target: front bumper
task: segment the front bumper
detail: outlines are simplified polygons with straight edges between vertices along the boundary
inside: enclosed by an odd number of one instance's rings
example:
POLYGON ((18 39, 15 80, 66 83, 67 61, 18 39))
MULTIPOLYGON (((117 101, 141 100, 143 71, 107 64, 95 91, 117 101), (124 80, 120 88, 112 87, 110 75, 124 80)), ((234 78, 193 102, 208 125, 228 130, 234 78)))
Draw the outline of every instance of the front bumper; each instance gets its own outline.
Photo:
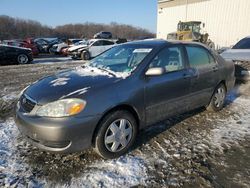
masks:
POLYGON ((235 65, 235 76, 237 80, 241 80, 246 81, 250 80, 250 61, 234 61, 235 65))
POLYGON ((70 56, 74 59, 79 59, 81 55, 79 54, 81 53, 75 52, 68 52, 69 57, 70 56))
POLYGON ((70 153, 80 151, 87 148, 91 147, 93 134, 100 117, 98 116, 90 116, 82 118, 76 117, 52 118, 38 117, 28 115, 23 113, 17 110, 15 120, 19 130, 32 144, 41 149, 52 152, 63 153, 70 153))

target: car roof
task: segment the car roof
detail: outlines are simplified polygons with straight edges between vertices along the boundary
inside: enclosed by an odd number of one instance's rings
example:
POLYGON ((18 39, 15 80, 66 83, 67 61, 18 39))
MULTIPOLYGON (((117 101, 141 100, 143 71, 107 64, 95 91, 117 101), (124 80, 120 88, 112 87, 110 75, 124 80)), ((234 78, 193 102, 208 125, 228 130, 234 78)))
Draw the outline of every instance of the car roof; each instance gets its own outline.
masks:
POLYGON ((107 41, 114 42, 112 40, 104 39, 91 39, 88 41, 94 41, 92 42, 99 41, 107 41))
POLYGON ((156 39, 144 39, 146 40, 131 41, 133 42, 124 43, 126 44, 143 45, 147 45, 155 47, 160 46, 175 44, 193 44, 202 46, 206 48, 207 48, 206 46, 200 43, 196 42, 184 41, 176 40, 172 40, 156 39))

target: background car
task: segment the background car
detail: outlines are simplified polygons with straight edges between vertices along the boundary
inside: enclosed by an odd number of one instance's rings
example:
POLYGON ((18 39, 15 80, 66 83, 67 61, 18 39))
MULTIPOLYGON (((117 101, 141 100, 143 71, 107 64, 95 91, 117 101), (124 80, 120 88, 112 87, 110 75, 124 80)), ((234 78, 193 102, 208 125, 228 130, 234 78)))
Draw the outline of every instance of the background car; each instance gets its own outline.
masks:
POLYGON ((38 39, 34 39, 35 44, 36 44, 39 51, 39 53, 48 53, 48 49, 49 41, 45 39, 41 38, 36 38, 38 39))
POLYGON ((76 46, 73 47, 68 49, 68 52, 72 59, 79 59, 88 60, 102 53, 110 48, 111 48, 116 44, 112 41, 103 39, 92 39, 87 42, 87 43, 76 46))
POLYGON ((37 56, 39 53, 39 51, 36 44, 34 43, 33 39, 29 38, 22 40, 21 39, 5 40, 4 39, 3 44, 7 44, 5 45, 20 47, 27 48, 31 49, 33 56, 37 56))
POLYGON ((32 53, 31 49, 18 47, 5 45, 0 44, 0 65, 18 64, 25 64, 29 63, 33 60, 32 53))
POLYGON ((111 39, 112 37, 112 33, 110 32, 101 31, 101 32, 95 34, 93 38, 96 39, 111 39))
POLYGON ((79 40, 81 41, 76 41, 72 43, 72 44, 65 48, 61 49, 61 54, 65 56, 68 56, 69 54, 68 50, 71 49, 76 48, 74 47, 79 47, 81 45, 86 46, 87 40, 83 39, 79 40))
POLYGON ((127 39, 123 38, 118 38, 115 42, 116 44, 120 44, 128 42, 127 39))
POLYGON ((249 80, 250 78, 250 36, 241 40, 235 45, 230 49, 227 50, 222 53, 221 54, 222 57, 227 60, 232 60, 235 64, 235 75, 238 80, 249 80))
POLYGON ((53 54, 54 54, 55 50, 54 48, 53 50, 53 46, 57 44, 62 43, 66 41, 66 39, 63 39, 58 38, 54 39, 50 41, 49 42, 48 46, 47 47, 47 52, 53 54))
POLYGON ((92 146, 101 157, 108 158, 115 158, 127 152, 135 141, 139 130, 175 115, 204 106, 210 111, 218 111, 223 108, 227 92, 233 88, 235 80, 234 73, 234 65, 227 62, 204 46, 196 43, 169 42, 161 40, 150 40, 128 43, 116 46, 95 58, 88 64, 72 70, 66 71, 41 79, 24 90, 18 102, 16 110, 16 123, 19 129, 31 143, 44 150, 63 153, 80 151, 92 146))
POLYGON ((35 42, 34 43, 34 39, 30 38, 26 38, 28 39, 23 39, 25 40, 21 41, 19 46, 22 47, 31 49, 33 56, 37 56, 39 53, 38 47, 37 46, 35 42))

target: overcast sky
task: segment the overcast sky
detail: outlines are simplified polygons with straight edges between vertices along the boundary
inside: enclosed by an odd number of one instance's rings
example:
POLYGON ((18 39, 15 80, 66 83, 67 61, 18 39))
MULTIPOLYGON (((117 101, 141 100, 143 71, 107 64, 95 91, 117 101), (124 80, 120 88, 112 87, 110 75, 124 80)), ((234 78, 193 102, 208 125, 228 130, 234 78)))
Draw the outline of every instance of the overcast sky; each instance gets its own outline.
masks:
POLYGON ((56 26, 65 24, 70 23, 82 23, 86 22, 105 23, 115 22, 119 23, 128 24, 145 28, 151 31, 156 32, 157 7, 157 0, 0 0, 0 15, 7 15, 12 17, 16 17, 35 20, 49 26, 56 26))

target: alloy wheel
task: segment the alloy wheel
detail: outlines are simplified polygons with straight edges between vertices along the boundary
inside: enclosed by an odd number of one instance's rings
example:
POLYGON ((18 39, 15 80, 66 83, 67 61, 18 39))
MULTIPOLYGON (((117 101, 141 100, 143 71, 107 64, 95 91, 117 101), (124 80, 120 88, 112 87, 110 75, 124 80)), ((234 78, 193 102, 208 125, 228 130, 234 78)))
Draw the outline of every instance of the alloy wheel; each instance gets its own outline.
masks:
POLYGON ((112 123, 111 123, 106 131, 104 138, 105 147, 110 151, 113 152, 118 152, 125 148, 129 143, 131 140, 133 132, 133 129, 131 124, 128 120, 124 119, 120 119, 116 120, 112 123))
POLYGON ((20 54, 18 57, 18 63, 21 64, 26 64, 28 62, 28 58, 27 55, 23 54, 20 54))

